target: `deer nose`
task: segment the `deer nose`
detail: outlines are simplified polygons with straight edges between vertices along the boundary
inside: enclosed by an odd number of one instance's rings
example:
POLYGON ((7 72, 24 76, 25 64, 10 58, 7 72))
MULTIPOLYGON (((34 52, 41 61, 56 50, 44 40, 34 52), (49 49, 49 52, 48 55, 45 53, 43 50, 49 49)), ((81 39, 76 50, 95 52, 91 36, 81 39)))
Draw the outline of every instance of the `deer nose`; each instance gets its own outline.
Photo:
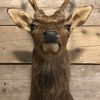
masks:
POLYGON ((51 31, 46 31, 43 33, 43 37, 45 41, 45 42, 50 43, 56 43, 59 37, 60 37, 58 33, 55 31, 53 31, 49 30, 51 31))

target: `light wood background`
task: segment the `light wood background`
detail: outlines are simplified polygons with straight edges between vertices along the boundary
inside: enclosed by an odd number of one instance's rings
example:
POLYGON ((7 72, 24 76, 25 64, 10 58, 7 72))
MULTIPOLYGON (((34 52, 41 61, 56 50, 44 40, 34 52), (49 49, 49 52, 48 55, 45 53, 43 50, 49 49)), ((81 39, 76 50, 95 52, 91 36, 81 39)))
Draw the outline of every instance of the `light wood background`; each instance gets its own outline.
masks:
MULTIPOLYGON (((34 45, 30 36, 28 33, 20 29, 16 26, 8 15, 7 13, 7 9, 12 7, 14 8, 23 9, 27 11, 32 17, 34 12, 32 8, 28 2, 28 0, 0 0, 0 100, 28 100, 28 99, 30 92, 30 85, 31 79, 30 81, 31 73, 31 56, 34 45)), ((72 62, 71 71, 71 77, 70 88, 75 100, 100 100, 100 48, 100 0, 72 0, 70 1, 74 3, 73 7, 76 9, 83 6, 92 5, 94 6, 94 9, 92 13, 87 21, 84 25, 83 27, 77 28, 72 32, 67 47, 69 51, 69 56, 71 64, 72 62)), ((38 5, 49 15, 56 11, 60 6, 62 4, 63 0, 37 0, 38 5)), ((66 17, 67 15, 67 7, 66 9, 66 17)), ((70 4, 69 3, 68 10, 70 6, 70 4)))

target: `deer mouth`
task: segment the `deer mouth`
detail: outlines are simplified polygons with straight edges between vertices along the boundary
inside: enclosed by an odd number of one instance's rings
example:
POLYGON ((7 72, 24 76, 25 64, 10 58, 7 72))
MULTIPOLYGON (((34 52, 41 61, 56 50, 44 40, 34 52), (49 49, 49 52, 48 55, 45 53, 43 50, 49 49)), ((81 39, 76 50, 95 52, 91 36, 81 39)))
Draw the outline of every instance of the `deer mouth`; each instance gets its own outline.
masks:
POLYGON ((43 52, 48 53, 56 53, 60 50, 60 46, 61 47, 59 43, 44 43, 43 42, 42 47, 43 52))

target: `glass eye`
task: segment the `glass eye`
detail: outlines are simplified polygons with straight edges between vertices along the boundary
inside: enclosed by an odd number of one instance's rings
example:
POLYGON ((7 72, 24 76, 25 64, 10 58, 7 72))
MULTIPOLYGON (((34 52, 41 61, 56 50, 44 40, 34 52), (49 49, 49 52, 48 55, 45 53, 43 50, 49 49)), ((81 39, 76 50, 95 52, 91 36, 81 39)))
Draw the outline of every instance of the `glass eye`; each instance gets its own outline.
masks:
POLYGON ((70 33, 71 29, 71 24, 67 24, 66 26, 65 24, 65 27, 70 33))
POLYGON ((30 25, 31 31, 36 30, 37 29, 37 25, 35 23, 31 23, 30 25))

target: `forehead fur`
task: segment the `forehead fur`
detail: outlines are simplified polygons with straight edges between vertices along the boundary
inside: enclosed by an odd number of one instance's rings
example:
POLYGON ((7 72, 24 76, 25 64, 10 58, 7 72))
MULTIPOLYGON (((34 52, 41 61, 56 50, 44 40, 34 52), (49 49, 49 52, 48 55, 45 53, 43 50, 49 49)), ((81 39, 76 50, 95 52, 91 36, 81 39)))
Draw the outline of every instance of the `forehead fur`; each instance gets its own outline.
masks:
POLYGON ((48 24, 49 23, 63 23, 65 20, 65 18, 57 17, 53 15, 54 16, 49 16, 45 15, 40 17, 35 17, 35 20, 38 22, 47 24, 46 23, 48 24))

